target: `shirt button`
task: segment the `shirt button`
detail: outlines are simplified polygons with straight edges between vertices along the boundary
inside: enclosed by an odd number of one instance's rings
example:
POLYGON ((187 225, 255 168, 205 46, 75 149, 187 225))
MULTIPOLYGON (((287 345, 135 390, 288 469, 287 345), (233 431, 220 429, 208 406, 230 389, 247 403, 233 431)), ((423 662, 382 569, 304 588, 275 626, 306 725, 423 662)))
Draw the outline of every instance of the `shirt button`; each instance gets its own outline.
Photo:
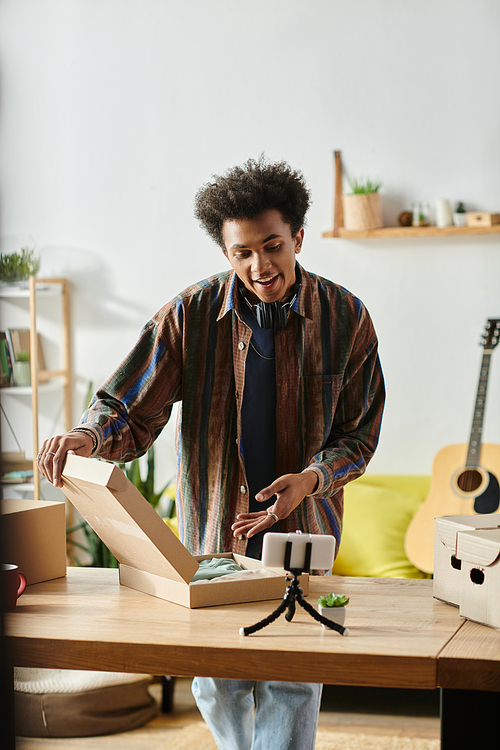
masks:
POLYGON ((242 485, 240 487, 240 491, 242 494, 246 494, 247 490, 246 486, 242 485))
POLYGON ((240 341, 238 345, 238 348, 240 351, 244 349, 245 347, 245 343, 242 341, 240 341))

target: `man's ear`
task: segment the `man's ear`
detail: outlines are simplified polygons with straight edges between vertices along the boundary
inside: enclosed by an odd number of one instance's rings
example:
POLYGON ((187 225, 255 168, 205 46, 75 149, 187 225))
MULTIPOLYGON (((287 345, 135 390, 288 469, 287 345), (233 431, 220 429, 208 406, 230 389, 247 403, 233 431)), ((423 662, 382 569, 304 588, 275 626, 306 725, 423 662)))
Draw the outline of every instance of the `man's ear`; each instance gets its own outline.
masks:
POLYGON ((304 238, 304 229, 305 228, 301 227, 296 234, 294 238, 295 244, 295 253, 297 254, 301 252, 303 240, 304 238))

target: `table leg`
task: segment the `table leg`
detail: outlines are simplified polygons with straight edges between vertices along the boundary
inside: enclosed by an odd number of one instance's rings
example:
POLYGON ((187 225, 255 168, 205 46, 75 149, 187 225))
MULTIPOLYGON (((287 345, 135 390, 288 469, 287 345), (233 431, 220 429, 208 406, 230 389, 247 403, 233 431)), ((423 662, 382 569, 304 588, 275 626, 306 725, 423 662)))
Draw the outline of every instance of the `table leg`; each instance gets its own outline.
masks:
POLYGON ((174 708, 174 691, 176 678, 173 676, 162 676, 161 680, 162 688, 162 696, 161 707, 162 713, 169 713, 173 712, 174 708))
POLYGON ((441 750, 469 750, 480 747, 487 737, 498 737, 498 718, 500 714, 500 692, 465 690, 457 690, 445 688, 440 688, 441 743, 441 750))

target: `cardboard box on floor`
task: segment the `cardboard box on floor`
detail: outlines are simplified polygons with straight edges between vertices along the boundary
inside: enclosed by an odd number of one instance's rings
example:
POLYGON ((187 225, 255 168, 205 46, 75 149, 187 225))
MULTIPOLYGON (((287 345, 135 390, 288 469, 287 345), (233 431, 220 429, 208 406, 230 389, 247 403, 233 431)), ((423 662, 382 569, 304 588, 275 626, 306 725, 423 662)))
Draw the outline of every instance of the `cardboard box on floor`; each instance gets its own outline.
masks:
POLYGON ((28 585, 66 576, 66 533, 65 502, 59 502, 28 499, 13 499, 7 498, 1 501, 2 511, 2 550, 4 563, 15 564, 26 577, 28 585))
MULTIPOLYGON (((193 557, 118 466, 101 461, 68 455, 63 475, 63 492, 119 561, 120 583, 124 585, 169 601, 192 608, 283 598, 287 585, 285 574, 264 568, 260 561, 231 553, 193 557), (214 557, 227 557, 235 560, 246 571, 215 579, 191 582, 201 560, 214 557)), ((300 577, 304 594, 308 594, 308 575, 300 577)))

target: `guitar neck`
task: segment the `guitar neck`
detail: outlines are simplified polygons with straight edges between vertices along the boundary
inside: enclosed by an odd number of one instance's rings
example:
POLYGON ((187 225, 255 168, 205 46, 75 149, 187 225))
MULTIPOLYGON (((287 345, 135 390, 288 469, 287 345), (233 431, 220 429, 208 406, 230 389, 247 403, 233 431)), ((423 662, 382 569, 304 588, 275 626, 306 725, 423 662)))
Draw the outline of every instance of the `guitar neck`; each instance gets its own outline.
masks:
POLYGON ((474 468, 479 465, 484 417, 488 382, 490 363, 492 350, 484 350, 483 354, 478 386, 473 416, 471 432, 466 462, 466 468, 474 468))

